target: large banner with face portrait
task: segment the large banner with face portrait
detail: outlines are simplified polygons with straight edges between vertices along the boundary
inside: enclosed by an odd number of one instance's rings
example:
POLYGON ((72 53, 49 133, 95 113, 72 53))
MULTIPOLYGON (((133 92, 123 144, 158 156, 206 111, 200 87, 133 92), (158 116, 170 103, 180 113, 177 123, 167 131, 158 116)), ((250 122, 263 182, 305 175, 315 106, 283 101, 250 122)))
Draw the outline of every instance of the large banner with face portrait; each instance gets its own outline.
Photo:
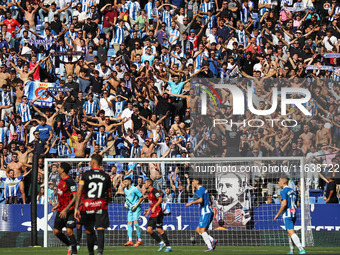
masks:
POLYGON ((214 205, 215 214, 213 222, 213 228, 218 227, 218 221, 223 220, 227 228, 237 228, 252 229, 254 226, 253 199, 253 191, 248 184, 250 176, 249 173, 241 172, 239 168, 237 168, 236 171, 228 172, 216 173, 216 183, 217 197, 215 201, 215 207, 214 205))

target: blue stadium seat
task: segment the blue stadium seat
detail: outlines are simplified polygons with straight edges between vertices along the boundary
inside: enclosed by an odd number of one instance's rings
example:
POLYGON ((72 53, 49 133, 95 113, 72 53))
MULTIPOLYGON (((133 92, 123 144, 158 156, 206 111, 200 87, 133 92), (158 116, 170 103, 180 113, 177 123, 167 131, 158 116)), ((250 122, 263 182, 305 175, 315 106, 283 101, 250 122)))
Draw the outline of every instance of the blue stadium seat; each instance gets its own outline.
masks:
POLYGON ((309 195, 310 197, 314 197, 316 198, 323 195, 323 190, 319 189, 310 189, 309 191, 309 195))
POLYGON ((311 204, 315 204, 316 202, 316 198, 314 197, 309 197, 309 203, 311 204))
POLYGON ((319 204, 326 204, 326 200, 325 202, 324 197, 318 197, 317 202, 319 204))
POLYGON ((100 29, 100 33, 103 33, 103 25, 102 24, 98 24, 98 26, 100 29))
POLYGON ((38 34, 44 30, 44 25, 42 24, 38 25, 36 25, 36 29, 38 34))
POLYGON ((109 57, 113 56, 114 54, 115 56, 115 50, 113 49, 109 49, 107 55, 109 57))
POLYGON ((37 21, 37 25, 42 25, 43 23, 38 16, 37 21))

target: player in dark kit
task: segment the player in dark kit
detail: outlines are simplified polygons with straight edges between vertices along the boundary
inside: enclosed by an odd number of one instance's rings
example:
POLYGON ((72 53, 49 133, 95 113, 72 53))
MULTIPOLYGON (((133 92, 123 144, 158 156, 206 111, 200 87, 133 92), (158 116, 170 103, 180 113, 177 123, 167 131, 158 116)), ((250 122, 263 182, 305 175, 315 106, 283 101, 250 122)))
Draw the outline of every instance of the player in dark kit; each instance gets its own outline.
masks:
MULTIPOLYGON (((82 226, 84 225, 83 218, 85 217, 81 217, 79 221, 78 220, 76 224, 77 232, 77 250, 80 250, 80 244, 82 236, 82 226)), ((83 192, 81 199, 81 201, 79 207, 80 215, 82 216, 85 212, 85 208, 83 202, 85 194, 83 192)), ((94 234, 94 250, 97 250, 98 248, 97 241, 97 237, 95 231, 94 234)))
POLYGON ((107 227, 109 227, 109 218, 107 208, 108 202, 111 197, 111 185, 110 176, 102 170, 101 166, 102 164, 102 156, 98 154, 93 155, 90 163, 91 169, 83 174, 79 182, 75 210, 74 212, 75 218, 79 221, 81 217, 87 234, 87 244, 90 255, 94 255, 94 226, 96 226, 98 238, 98 248, 97 255, 102 255, 104 248, 104 232, 107 227), (83 206, 85 211, 81 216, 79 208, 81 197, 84 192, 83 206))
POLYGON ((58 185, 58 204, 51 211, 57 211, 54 227, 54 232, 55 236, 59 238, 62 242, 69 246, 68 254, 77 254, 76 243, 76 239, 74 235, 73 230, 75 228, 74 207, 74 203, 76 200, 76 192, 77 190, 75 181, 69 177, 68 173, 72 167, 67 163, 62 162, 58 168, 58 172, 61 178, 58 185), (62 230, 65 226, 68 237, 62 233, 62 230))
POLYGON ((146 198, 148 198, 150 204, 150 208, 145 211, 144 215, 147 216, 151 211, 150 217, 148 221, 147 228, 147 233, 152 237, 159 243, 160 247, 157 251, 161 251, 167 245, 165 252, 171 252, 172 250, 168 239, 166 234, 163 230, 163 220, 164 214, 161 205, 162 201, 162 197, 158 191, 158 190, 153 187, 153 182, 150 178, 145 181, 145 187, 148 193, 148 194, 141 198, 138 203, 140 203, 146 198), (163 242, 157 233, 152 230, 156 228, 162 238, 163 242))

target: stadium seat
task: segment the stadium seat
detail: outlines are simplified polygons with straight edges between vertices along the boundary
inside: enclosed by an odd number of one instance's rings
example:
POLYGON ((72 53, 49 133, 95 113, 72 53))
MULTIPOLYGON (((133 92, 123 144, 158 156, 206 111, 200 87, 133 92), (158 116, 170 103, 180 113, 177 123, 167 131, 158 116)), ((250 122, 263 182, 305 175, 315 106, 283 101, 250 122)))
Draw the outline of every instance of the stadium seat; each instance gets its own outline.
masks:
POLYGON ((323 195, 323 191, 320 189, 310 189, 309 192, 309 197, 314 197, 316 198, 323 195))
POLYGON ((273 198, 275 204, 280 204, 280 202, 279 198, 273 198))
POLYGON ((317 202, 319 204, 326 204, 326 200, 325 202, 324 197, 318 197, 317 202))
POLYGON ((309 197, 309 203, 311 204, 315 204, 316 202, 316 198, 314 197, 309 197))
POLYGON ((109 49, 107 55, 109 57, 113 57, 111 56, 115 55, 115 50, 113 49, 109 49))
POLYGON ((38 25, 36 25, 36 29, 38 33, 43 31, 44 29, 44 25, 42 24, 38 25))
POLYGON ((103 25, 102 24, 98 24, 98 26, 100 29, 100 33, 103 33, 103 25))

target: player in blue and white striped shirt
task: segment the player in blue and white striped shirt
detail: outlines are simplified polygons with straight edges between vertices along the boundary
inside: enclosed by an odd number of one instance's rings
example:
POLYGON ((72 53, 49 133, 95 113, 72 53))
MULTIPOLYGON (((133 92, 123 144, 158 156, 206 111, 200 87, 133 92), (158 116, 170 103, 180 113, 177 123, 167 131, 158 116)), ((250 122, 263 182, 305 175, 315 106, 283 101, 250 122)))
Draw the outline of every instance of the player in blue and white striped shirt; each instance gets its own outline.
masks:
POLYGON ((208 229, 213 219, 214 213, 211 207, 211 204, 209 194, 207 189, 202 186, 202 179, 200 178, 194 178, 192 182, 193 187, 196 189, 196 194, 197 199, 193 201, 186 204, 186 207, 190 206, 194 204, 199 204, 201 209, 201 216, 199 222, 199 224, 196 230, 196 232, 200 234, 202 237, 208 248, 206 252, 212 251, 216 248, 217 240, 212 237, 206 232, 208 229))
POLYGON ((28 103, 28 98, 25 96, 23 96, 22 99, 22 103, 19 104, 17 108, 17 112, 21 117, 22 122, 25 123, 28 121, 30 121, 32 118, 31 111, 31 107, 29 101, 28 103))
POLYGON ((97 102, 93 101, 93 95, 94 94, 90 93, 88 95, 88 101, 85 102, 83 106, 83 111, 84 115, 88 116, 92 116, 93 118, 97 113, 98 115, 99 108, 99 104, 98 106, 97 102))
POLYGON ((138 13, 141 9, 140 8, 140 4, 134 0, 132 0, 128 2, 129 17, 134 21, 137 19, 138 13))
POLYGON ((289 240, 290 252, 287 254, 294 254, 294 247, 293 242, 297 246, 299 250, 299 254, 306 254, 306 253, 302 246, 299 238, 294 231, 294 227, 296 220, 297 201, 298 201, 296 192, 290 187, 288 185, 289 180, 288 177, 280 177, 278 184, 282 189, 280 193, 281 197, 281 206, 279 210, 274 218, 275 222, 282 213, 283 217, 284 224, 289 236, 289 240))

